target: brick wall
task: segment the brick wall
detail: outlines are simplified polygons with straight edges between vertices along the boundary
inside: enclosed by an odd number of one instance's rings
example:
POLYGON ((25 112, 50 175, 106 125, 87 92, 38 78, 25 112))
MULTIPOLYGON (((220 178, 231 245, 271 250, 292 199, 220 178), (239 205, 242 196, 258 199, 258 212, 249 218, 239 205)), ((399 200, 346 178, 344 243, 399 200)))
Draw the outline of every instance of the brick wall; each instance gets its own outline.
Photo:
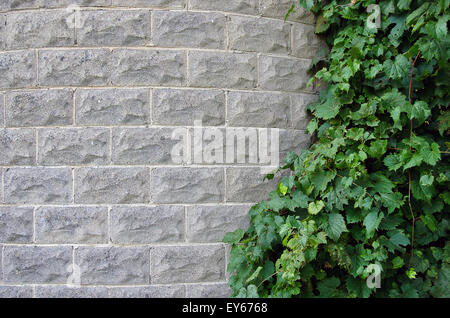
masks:
POLYGON ((280 128, 280 154, 306 147, 309 139, 304 130, 307 122, 304 107, 315 98, 314 89, 306 89, 308 65, 319 44, 313 33, 313 17, 300 9, 284 23, 283 18, 292 0, 0 0, 0 297, 216 297, 230 295, 226 283, 227 246, 220 243, 224 233, 248 225, 247 213, 251 204, 265 198, 274 187, 275 182, 263 182, 258 165, 237 163, 174 164, 170 154, 176 142, 170 137, 175 129, 183 128, 191 132, 196 119, 203 118, 203 125, 223 130, 232 127, 280 128), (74 4, 82 8, 71 11, 66 8, 74 4))

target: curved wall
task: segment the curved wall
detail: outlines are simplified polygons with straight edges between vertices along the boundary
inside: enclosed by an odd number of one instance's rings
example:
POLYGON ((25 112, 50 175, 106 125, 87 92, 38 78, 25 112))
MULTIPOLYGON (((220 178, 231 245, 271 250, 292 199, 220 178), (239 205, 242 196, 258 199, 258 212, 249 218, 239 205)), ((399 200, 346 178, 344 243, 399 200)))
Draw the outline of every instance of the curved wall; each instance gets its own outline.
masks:
POLYGON ((276 183, 262 183, 261 161, 252 161, 255 150, 246 151, 243 162, 237 159, 209 161, 206 155, 197 157, 199 150, 208 151, 208 141, 216 140, 214 155, 226 148, 222 137, 235 128, 252 128, 260 140, 265 128, 271 128, 269 136, 279 135, 280 159, 289 150, 299 150, 307 146, 305 106, 315 98, 314 91, 305 87, 308 79, 306 71, 319 43, 314 36, 312 15, 300 9, 284 23, 283 18, 292 0, 0 0, 0 260, 0 297, 213 297, 229 295, 226 279, 227 248, 221 242, 224 233, 248 225, 247 213, 251 204, 265 198, 276 183), (192 156, 177 160, 174 156, 180 140, 185 140, 185 152, 193 148, 192 156), (206 133, 199 148, 195 130, 206 133), (194 120, 202 120, 203 129, 194 128, 194 120))

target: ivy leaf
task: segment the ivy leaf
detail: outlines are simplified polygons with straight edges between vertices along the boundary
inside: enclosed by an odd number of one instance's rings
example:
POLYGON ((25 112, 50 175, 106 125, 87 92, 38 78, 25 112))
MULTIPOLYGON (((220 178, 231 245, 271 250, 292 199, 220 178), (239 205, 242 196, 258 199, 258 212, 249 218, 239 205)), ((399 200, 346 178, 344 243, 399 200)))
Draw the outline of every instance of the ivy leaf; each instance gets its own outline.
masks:
POLYGON ((395 193, 380 193, 380 199, 383 204, 387 209, 388 207, 388 212, 389 214, 398 209, 404 204, 404 200, 402 194, 398 192, 393 192, 395 193))
POLYGON ((409 63, 408 59, 404 56, 403 55, 400 55, 396 56, 395 61, 390 60, 386 60, 383 64, 384 69, 387 76, 392 79, 396 80, 401 78, 407 75, 409 68, 409 63))
POLYGON ((336 277, 330 277, 318 282, 317 287, 320 293, 320 297, 325 298, 336 296, 337 290, 340 284, 340 280, 336 277))
POLYGON ((384 160, 383 161, 385 165, 388 169, 390 171, 395 171, 399 169, 403 164, 400 160, 397 155, 395 155, 391 154, 391 155, 386 156, 384 160))
POLYGON ((236 244, 244 237, 245 231, 241 229, 239 229, 233 232, 230 232, 225 235, 223 239, 223 243, 234 244, 236 244))
POLYGON ((412 0, 399 0, 397 4, 397 7, 401 10, 408 10, 410 6, 412 0))
POLYGON ((443 16, 442 18, 441 16, 436 24, 436 35, 439 40, 443 40, 446 38, 447 34, 447 28, 448 16, 443 16))
POLYGON ((436 143, 432 143, 431 148, 432 149, 425 147, 420 150, 420 153, 422 157, 424 162, 430 165, 435 166, 437 163, 441 158, 439 147, 440 146, 436 143))
POLYGON ((315 215, 319 213, 325 206, 324 202, 321 200, 316 202, 311 202, 308 206, 308 213, 312 215, 315 215))
POLYGON ((388 233, 388 234, 390 237, 390 242, 399 247, 402 246, 406 246, 410 244, 410 242, 408 238, 404 235, 402 231, 398 230, 394 230, 388 233))
POLYGON ((373 289, 368 288, 367 285, 366 280, 356 277, 348 276, 346 283, 347 290, 352 294, 359 298, 368 298, 371 294, 373 290, 373 289))
POLYGON ((368 238, 372 237, 375 231, 378 227, 380 225, 381 221, 383 218, 383 213, 379 214, 378 211, 373 211, 366 216, 363 222, 363 224, 366 228, 368 233, 368 238))
POLYGON ((427 103, 426 103, 422 101, 417 101, 410 107, 406 109, 409 119, 415 119, 417 120, 419 125, 420 125, 431 115, 431 111, 428 107, 427 103))
POLYGON ((402 258, 398 256, 396 257, 392 260, 393 268, 393 269, 397 269, 402 267, 404 266, 404 262, 402 258))
POLYGON ((387 146, 387 140, 377 140, 372 142, 371 142, 370 146, 367 151, 368 155, 373 158, 380 158, 385 152, 386 154, 387 146))
POLYGON ((259 274, 263 268, 262 266, 259 266, 255 271, 246 281, 246 283, 248 283, 252 281, 257 278, 259 274))
POLYGON ((347 232, 348 231, 346 226, 345 221, 342 215, 338 213, 331 213, 333 214, 329 214, 328 221, 328 225, 326 228, 326 232, 329 237, 335 241, 337 241, 343 232, 347 232))

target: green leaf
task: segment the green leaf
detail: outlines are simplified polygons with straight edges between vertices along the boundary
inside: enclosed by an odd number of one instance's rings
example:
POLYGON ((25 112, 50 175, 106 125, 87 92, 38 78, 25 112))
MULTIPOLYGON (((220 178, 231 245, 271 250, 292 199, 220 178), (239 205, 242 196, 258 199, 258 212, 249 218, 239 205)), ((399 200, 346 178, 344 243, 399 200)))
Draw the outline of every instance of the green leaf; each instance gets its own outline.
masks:
POLYGON ((324 202, 320 200, 320 201, 315 202, 311 202, 308 206, 308 213, 312 215, 315 215, 319 213, 325 206, 324 202))
POLYGON ((386 60, 383 65, 386 75, 390 78, 395 80, 400 79, 407 75, 409 68, 409 63, 408 59, 404 56, 402 55, 398 55, 395 59, 394 61, 390 60, 386 60))
POLYGON ((404 266, 404 262, 402 258, 398 256, 396 257, 392 260, 393 268, 393 269, 397 269, 402 267, 404 266))
POLYGON ((438 39, 443 40, 446 38, 447 34, 447 28, 448 16, 441 16, 436 24, 436 35, 438 39))
POLYGON ((223 240, 224 243, 232 244, 236 244, 244 237, 245 233, 245 231, 241 229, 235 230, 237 231, 227 233, 224 237, 223 240))
POLYGON ((332 278, 327 278, 319 282, 318 281, 317 288, 320 293, 320 297, 324 298, 335 297, 337 293, 337 288, 338 288, 340 284, 340 280, 336 277, 330 277, 332 278))
POLYGON ((348 231, 346 226, 345 221, 342 215, 338 213, 333 213, 328 215, 328 225, 326 228, 326 232, 329 237, 335 241, 337 241, 343 232, 347 232, 348 231))
POLYGON ((387 146, 387 140, 377 140, 372 142, 371 142, 370 146, 367 151, 370 157, 379 159, 385 152, 386 154, 387 146))
POLYGON ((390 242, 399 247, 402 246, 406 246, 410 244, 410 242, 408 238, 404 235, 402 231, 398 230, 394 230, 389 233, 390 237, 390 242))
POLYGON ((246 283, 252 282, 255 278, 256 279, 263 268, 262 266, 259 266, 255 271, 246 281, 246 283))
POLYGON ((373 211, 366 216, 363 222, 363 224, 366 228, 370 238, 374 235, 373 234, 380 224, 382 219, 383 219, 383 213, 379 214, 378 211, 373 211))
POLYGON ((401 10, 408 10, 410 6, 412 0, 399 0, 397 3, 397 7, 401 10))

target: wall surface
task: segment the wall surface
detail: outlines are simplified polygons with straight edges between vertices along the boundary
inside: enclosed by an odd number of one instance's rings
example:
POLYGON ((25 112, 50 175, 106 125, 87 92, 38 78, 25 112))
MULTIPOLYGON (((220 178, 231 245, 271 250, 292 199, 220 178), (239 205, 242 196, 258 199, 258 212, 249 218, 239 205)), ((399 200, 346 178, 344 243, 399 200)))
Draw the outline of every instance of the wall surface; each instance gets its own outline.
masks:
POLYGON ((306 71, 319 43, 314 36, 312 14, 299 10, 284 23, 283 18, 292 0, 0 0, 0 297, 223 297, 229 295, 226 268, 228 248, 220 242, 225 232, 248 226, 247 214, 251 204, 265 198, 276 184, 263 181, 258 163, 175 162, 171 153, 178 142, 172 135, 175 130, 184 130, 191 141, 194 121, 201 118, 204 128, 214 127, 221 131, 235 127, 279 128, 280 157, 289 150, 299 151, 307 145, 305 106, 315 98, 314 89, 306 88, 308 78, 306 71))

